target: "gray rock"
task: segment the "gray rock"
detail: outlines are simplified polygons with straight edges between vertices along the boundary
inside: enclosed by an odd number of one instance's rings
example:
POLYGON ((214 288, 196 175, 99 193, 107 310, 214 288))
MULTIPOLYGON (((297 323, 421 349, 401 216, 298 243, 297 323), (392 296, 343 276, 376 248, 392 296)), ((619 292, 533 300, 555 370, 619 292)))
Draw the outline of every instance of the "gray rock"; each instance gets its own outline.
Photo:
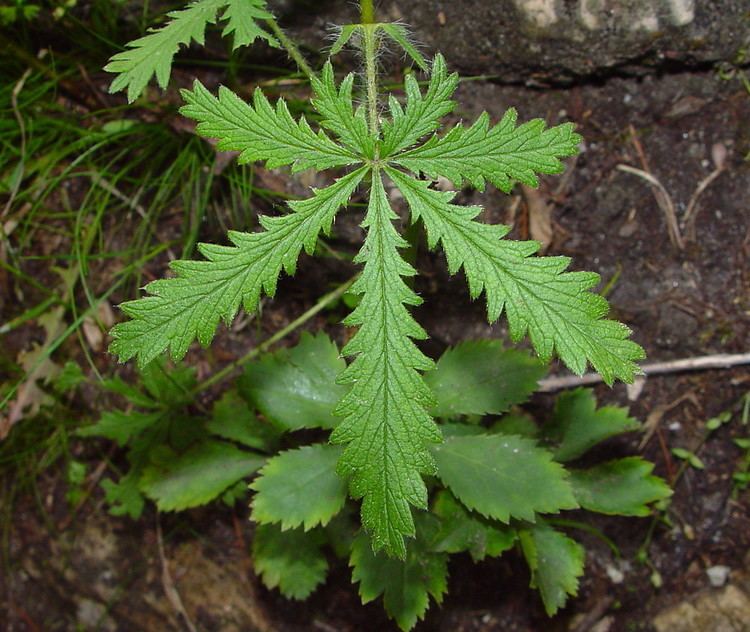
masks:
POLYGON ((750 599, 746 592, 734 585, 729 585, 721 590, 707 592, 684 601, 658 614, 652 621, 654 628, 659 632, 747 632, 750 628, 750 599))
MULTIPOLYGON (((453 66, 465 73, 497 74, 502 80, 530 83, 558 82, 582 77, 609 74, 613 69, 639 74, 653 68, 681 64, 691 65, 735 60, 739 52, 750 43, 750 0, 493 0, 382 0, 379 11, 381 20, 402 20, 412 27, 416 41, 423 43, 427 52, 442 51, 453 66)), ((315 50, 319 49, 327 25, 357 21, 356 3, 277 0, 278 10, 289 10, 302 38, 315 50), (300 14, 317 14, 313 21, 300 19, 300 14)))

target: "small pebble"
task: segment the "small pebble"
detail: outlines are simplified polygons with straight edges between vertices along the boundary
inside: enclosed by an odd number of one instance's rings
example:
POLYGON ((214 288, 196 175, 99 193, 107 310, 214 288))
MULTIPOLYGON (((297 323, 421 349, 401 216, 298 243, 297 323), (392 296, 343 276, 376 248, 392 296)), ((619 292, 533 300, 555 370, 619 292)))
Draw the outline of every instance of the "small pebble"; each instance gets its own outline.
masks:
POLYGON ((711 586, 718 588, 724 586, 728 579, 731 570, 728 566, 722 565, 716 565, 706 569, 706 573, 708 576, 711 586))

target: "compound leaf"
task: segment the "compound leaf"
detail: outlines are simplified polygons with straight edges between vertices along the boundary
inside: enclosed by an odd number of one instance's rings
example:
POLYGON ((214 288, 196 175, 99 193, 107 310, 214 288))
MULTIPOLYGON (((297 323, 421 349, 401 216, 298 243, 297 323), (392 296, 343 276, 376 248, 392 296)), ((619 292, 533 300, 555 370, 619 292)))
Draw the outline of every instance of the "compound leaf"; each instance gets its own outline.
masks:
POLYGON ((459 80, 457 73, 448 74, 445 59, 438 53, 433 62, 429 85, 426 94, 422 94, 417 79, 412 75, 408 75, 405 80, 406 100, 405 108, 392 96, 389 100, 391 120, 383 122, 383 139, 381 154, 384 158, 393 155, 414 144, 421 138, 437 129, 441 118, 452 111, 456 105, 452 98, 459 80))
POLYGON ((258 38, 263 38, 272 46, 280 46, 275 38, 261 28, 257 23, 257 19, 267 19, 273 17, 265 8, 266 0, 196 0, 183 9, 167 13, 169 20, 162 28, 150 29, 148 34, 129 43, 126 49, 112 57, 104 70, 118 75, 113 81, 109 90, 111 94, 126 89, 128 101, 132 103, 143 91, 154 74, 162 90, 168 86, 174 57, 182 45, 189 45, 192 40, 203 46, 206 26, 215 23, 218 11, 226 7, 220 19, 227 22, 223 36, 234 34, 234 48, 251 44, 258 38))
POLYGON ((638 429, 641 425, 638 421, 630 417, 626 408, 609 406, 596 409, 596 397, 590 389, 581 388, 563 393, 557 398, 553 418, 543 428, 543 433, 546 439, 555 444, 554 457, 558 462, 567 462, 577 458, 599 443, 611 437, 638 429))
POLYGON ((531 572, 531 587, 539 590, 548 616, 552 616, 566 603, 568 595, 575 596, 578 590, 578 578, 583 574, 585 553, 581 545, 539 520, 537 524, 519 531, 519 537, 524 555, 531 572))
POLYGON ((311 78, 314 95, 312 101, 313 106, 322 115, 321 126, 335 133, 343 144, 354 152, 372 158, 374 154, 374 140, 370 134, 364 111, 361 107, 354 109, 352 93, 354 84, 354 75, 350 73, 344 79, 337 89, 332 63, 326 62, 320 76, 311 78))
POLYGON ((154 74, 159 85, 163 90, 168 85, 174 56, 182 45, 187 45, 193 40, 203 45, 206 25, 215 22, 218 10, 227 3, 226 0, 196 0, 185 8, 166 14, 170 19, 164 27, 153 29, 146 35, 129 43, 127 49, 114 55, 103 70, 118 74, 110 86, 109 91, 114 93, 127 88, 128 101, 132 103, 143 91, 154 74))
POLYGON ((508 523, 511 518, 534 521, 537 513, 554 513, 564 509, 573 509, 578 507, 563 467, 553 461, 550 452, 537 447, 534 441, 523 437, 498 435, 480 435, 476 436, 457 436, 446 438, 444 443, 431 447, 437 465, 439 478, 464 505, 485 517, 508 523))
POLYGON ((151 452, 151 463, 144 468, 140 483, 140 490, 157 503, 159 509, 163 511, 178 511, 208 503, 237 482, 253 473, 263 465, 265 459, 257 454, 241 450, 232 444, 220 441, 208 440, 200 443, 183 454, 178 455, 164 445, 151 452))
POLYGON ((230 323, 240 306, 251 312, 256 309, 262 291, 273 297, 278 277, 283 270, 292 276, 296 269, 296 263, 303 246, 308 253, 313 253, 319 232, 329 232, 335 213, 345 205, 366 172, 364 167, 343 177, 327 188, 315 191, 309 200, 289 202, 293 213, 277 217, 261 217, 264 232, 248 233, 230 232, 229 237, 235 246, 199 245, 200 251, 207 260, 201 261, 182 260, 171 263, 177 277, 152 282, 144 288, 151 296, 124 303, 121 307, 131 320, 116 325, 111 332, 113 339, 110 349, 124 362, 137 355, 141 367, 169 348, 175 360, 183 357, 192 341, 197 338, 204 346, 211 341, 220 320, 230 323))
POLYGON ((513 547, 516 540, 516 533, 514 529, 492 523, 469 511, 455 499, 453 495, 443 489, 436 497, 431 512, 440 518, 440 526, 431 543, 431 548, 439 552, 452 553, 469 552, 475 563, 487 557, 496 557, 513 547))
POLYGON ((337 376, 347 367, 335 344, 324 334, 313 336, 304 332, 298 345, 290 350, 283 349, 256 362, 248 364, 240 381, 240 388, 264 415, 281 429, 289 431, 304 428, 334 428, 341 420, 333 415, 334 408, 349 389, 336 383, 337 376))
POLYGON ((654 465, 638 457, 629 457, 601 464, 585 470, 572 470, 570 481, 576 498, 583 509, 611 515, 638 516, 643 517, 651 514, 648 504, 669 497, 673 492, 662 478, 651 475, 654 465))
POLYGON ((318 530, 307 532, 298 529, 283 531, 276 525, 258 525, 255 530, 253 541, 253 557, 255 570, 260 576, 265 586, 270 589, 278 588, 285 597, 300 600, 306 599, 325 579, 328 569, 328 563, 321 549, 324 542, 323 533, 318 530))
POLYGON ((196 80, 192 90, 182 90, 182 95, 186 103, 179 111, 185 116, 199 122, 195 131, 203 137, 218 139, 217 149, 224 151, 239 151, 239 164, 265 160, 268 169, 291 165, 293 173, 312 167, 318 170, 355 164, 360 159, 353 152, 335 143, 322 132, 314 132, 303 116, 298 122, 292 117, 284 100, 279 98, 274 108, 259 88, 254 93, 252 105, 246 102, 229 89, 221 87, 217 98, 196 80))
POLYGON ((504 350, 500 341, 483 340, 462 343, 444 353, 438 361, 435 370, 425 373, 425 380, 435 396, 437 404, 430 412, 437 417, 450 417, 463 414, 472 415, 499 414, 506 411, 510 406, 524 402, 536 389, 538 380, 547 372, 545 366, 527 353, 515 350, 504 350))
POLYGON ((574 132, 575 127, 571 122, 547 129, 543 119, 536 119, 516 127, 517 113, 512 107, 506 113, 500 123, 494 127, 490 125, 489 116, 485 111, 469 129, 459 124, 442 137, 434 136, 420 146, 406 151, 390 160, 416 173, 423 173, 434 179, 441 176, 447 178, 459 188, 464 181, 483 191, 487 180, 506 193, 512 189, 515 180, 533 187, 539 186, 537 173, 553 174, 563 170, 563 164, 558 158, 577 154, 582 138, 574 132))
POLYGON ((279 42, 271 35, 259 26, 257 21, 273 18, 272 14, 266 10, 266 0, 225 0, 226 8, 221 19, 228 22, 222 33, 223 36, 233 35, 233 46, 235 50, 240 47, 250 45, 258 38, 265 39, 268 44, 274 47, 280 47, 279 42))
POLYGON ((352 581, 359 582, 359 593, 363 604, 372 601, 382 595, 385 609, 403 631, 410 630, 424 615, 427 610, 431 596, 439 604, 447 589, 447 554, 434 552, 429 549, 427 545, 436 526, 423 519, 419 521, 420 531, 416 540, 410 541, 405 560, 397 559, 374 553, 367 537, 363 534, 356 538, 352 546, 350 564, 353 568, 352 581))
POLYGON ((359 326, 359 330, 343 350, 344 355, 357 356, 342 374, 339 382, 352 385, 335 412, 345 418, 332 434, 331 442, 347 444, 337 469, 342 476, 350 477, 350 490, 354 498, 363 498, 361 513, 363 526, 371 533, 374 551, 385 548, 389 554, 403 558, 406 552, 404 537, 415 535, 410 505, 427 509, 427 491, 420 474, 435 473, 435 465, 425 444, 441 441, 441 433, 425 409, 433 404, 431 393, 418 371, 432 368, 433 364, 413 343, 413 339, 425 338, 426 334, 409 313, 407 306, 420 304, 420 299, 401 277, 415 275, 415 270, 400 257, 399 250, 407 244, 392 225, 396 215, 389 205, 379 171, 374 169, 368 210, 363 225, 368 232, 364 247, 354 261, 364 263, 364 270, 350 291, 362 295, 360 303, 344 323, 359 326))
POLYGON ((482 208, 458 206, 450 203, 456 193, 436 191, 430 188, 428 182, 419 181, 392 168, 386 168, 387 173, 399 188, 410 206, 414 221, 421 218, 427 230, 429 244, 432 249, 441 241, 451 275, 463 267, 468 281, 471 297, 476 298, 484 291, 486 295, 488 321, 493 322, 505 311, 513 340, 518 341, 528 332, 532 344, 543 361, 548 361, 555 352, 574 373, 583 374, 588 360, 609 385, 617 378, 630 383, 639 369, 634 361, 642 358, 644 354, 640 346, 628 339, 631 331, 619 322, 603 319, 608 311, 607 300, 589 291, 599 280, 598 274, 582 272, 564 272, 571 261, 565 257, 531 257, 539 248, 539 243, 502 240, 509 230, 507 226, 482 224, 474 219, 482 208))
POLYGON ((341 454, 341 448, 324 444, 316 444, 298 449, 286 451, 268 460, 250 487, 256 492, 252 502, 252 519, 260 523, 280 523, 282 530, 303 526, 305 532, 318 525, 324 526, 343 508, 347 495, 346 482, 336 474, 336 464, 341 454))

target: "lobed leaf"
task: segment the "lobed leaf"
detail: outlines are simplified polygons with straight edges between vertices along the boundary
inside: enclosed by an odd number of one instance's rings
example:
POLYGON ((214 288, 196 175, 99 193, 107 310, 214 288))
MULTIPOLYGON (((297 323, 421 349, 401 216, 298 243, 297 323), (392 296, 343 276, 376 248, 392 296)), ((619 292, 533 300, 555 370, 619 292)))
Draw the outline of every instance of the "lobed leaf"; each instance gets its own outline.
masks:
POLYGON ((405 79, 406 104, 404 108, 392 95, 389 100, 391 119, 383 122, 383 140, 381 150, 382 158, 393 156, 413 145, 424 136, 436 130, 439 126, 441 118, 452 111, 456 105, 452 98, 459 80, 457 73, 448 75, 446 62, 442 55, 438 54, 433 61, 429 84, 426 92, 423 96, 416 78, 410 74, 405 79))
POLYGON ((392 168, 386 168, 386 172, 407 199, 414 220, 422 219, 427 231, 429 247, 433 248, 440 242, 446 254, 450 274, 464 268, 472 299, 484 292, 486 296, 488 321, 493 322, 505 311, 513 340, 518 342, 527 332, 537 353, 546 362, 556 353, 574 373, 583 374, 589 361, 609 385, 617 378, 629 383, 639 370, 634 361, 645 356, 640 346, 628 339, 631 331, 621 323, 604 319, 609 307, 605 299, 588 291, 599 281, 598 274, 582 272, 564 272, 570 262, 566 257, 531 257, 538 249, 539 243, 502 240, 509 230, 506 226, 484 224, 474 220, 481 207, 465 207, 452 204, 454 193, 434 191, 427 182, 419 181, 392 168))
POLYGON ((233 35, 233 49, 253 44, 256 39, 264 39, 272 47, 280 47, 279 41, 258 25, 258 20, 264 20, 273 18, 271 13, 266 10, 266 0, 225 0, 226 9, 222 15, 222 20, 228 22, 222 33, 223 36, 233 35))
POLYGON ((417 173, 423 173, 435 180, 441 176, 450 180, 458 188, 466 181, 482 192, 487 180, 505 193, 510 192, 515 180, 533 187, 539 186, 537 173, 551 174, 561 172, 564 168, 559 158, 577 154, 582 138, 574 132, 575 127, 571 122, 547 129, 543 119, 536 119, 516 127, 517 113, 511 107, 497 126, 490 126, 489 116, 485 111, 469 129, 459 124, 442 137, 434 136, 423 144, 393 157, 391 161, 417 173))
POLYGON ((193 90, 181 90, 186 104, 180 111, 183 115, 198 122, 196 130, 201 136, 218 139, 217 150, 241 152, 237 160, 241 164, 264 160, 269 169, 291 165, 293 173, 310 168, 320 170, 351 165, 360 161, 359 157, 351 151, 336 144, 321 131, 314 132, 303 116, 298 122, 292 117, 284 100, 279 98, 274 108, 259 88, 254 93, 252 105, 246 102, 229 89, 221 87, 216 98, 198 81, 194 81, 193 90))
POLYGON ((283 531, 276 525, 258 525, 255 530, 253 541, 253 558, 255 571, 260 575, 265 586, 270 589, 278 588, 285 597, 300 600, 306 599, 326 579, 328 563, 321 549, 324 542, 323 534, 318 530, 307 532, 298 529, 283 531))
POLYGON ((123 362, 136 356, 142 367, 168 349, 176 360, 183 357, 192 341, 197 338, 203 345, 209 344, 221 319, 230 324, 242 304, 248 312, 256 309, 262 292, 274 296, 278 277, 283 270, 292 275, 302 248, 312 254, 320 232, 328 233, 337 210, 348 203, 350 197, 366 172, 364 167, 343 177, 327 188, 315 191, 309 200, 290 202, 292 213, 278 217, 261 217, 264 232, 250 233, 229 232, 233 247, 200 244, 201 252, 207 260, 201 261, 177 260, 170 265, 178 276, 149 283, 145 289, 151 296, 124 303, 121 307, 131 320, 116 325, 111 332, 113 340, 109 351, 118 355, 123 362))
POLYGON ((556 513, 563 509, 573 509, 578 507, 563 467, 553 461, 549 451, 537 447, 534 441, 523 437, 498 435, 480 435, 476 436, 456 436, 447 438, 443 444, 431 447, 438 469, 438 476, 445 485, 462 504, 485 517, 495 519, 507 524, 512 518, 534 522, 537 513, 556 513))
POLYGON ((638 457, 629 457, 612 461, 584 470, 572 470, 570 480, 574 494, 581 507, 588 510, 611 515, 638 516, 642 517, 650 515, 649 503, 668 498, 673 492, 664 480, 651 474, 655 465, 638 457))
POLYGON ((629 416, 627 408, 615 407, 603 407, 596 410, 596 399, 592 390, 580 388, 562 394, 557 398, 553 418, 543 428, 543 433, 546 439, 555 444, 554 457, 558 462, 567 462, 577 458, 599 443, 613 436, 636 430, 640 427, 640 423, 629 416))
POLYGON ((389 205, 379 172, 374 169, 368 210, 363 225, 368 231, 364 246, 355 261, 364 263, 364 271, 350 291, 362 295, 361 302, 344 323, 359 326, 359 330, 342 351, 345 355, 357 356, 341 375, 340 382, 352 386, 335 411, 344 418, 331 437, 332 443, 347 444, 337 469, 342 476, 350 477, 350 490, 353 498, 363 498, 361 513, 363 526, 371 533, 373 550, 385 549, 389 554, 404 558, 406 551, 404 537, 415 535, 410 506, 427 508, 427 491, 420 474, 434 474, 435 466, 426 444, 441 440, 440 432, 425 408, 433 404, 431 393, 418 371, 432 368, 432 363, 414 344, 412 340, 426 338, 425 332, 414 320, 406 307, 422 302, 401 278, 416 273, 401 257, 398 250, 407 244, 391 223, 397 217, 389 205))
POLYGON ((354 75, 350 72, 337 89, 332 63, 327 62, 324 66, 320 76, 312 78, 313 97, 312 101, 313 107, 322 115, 321 126, 337 135, 341 143, 354 153, 370 158, 374 157, 374 147, 375 143, 369 132, 366 116, 362 107, 354 108, 352 95, 354 83, 354 75))
POLYGON ((512 406, 524 402, 536 389, 538 380, 544 376, 546 369, 538 360, 521 351, 503 349, 500 341, 483 340, 466 342, 446 351, 438 361, 435 369, 425 374, 425 381, 435 396, 437 404, 430 412, 437 417, 450 417, 458 415, 471 415, 500 414, 512 406))
POLYGON ((307 531, 318 525, 325 526, 343 507, 347 497, 347 483, 336 474, 336 464, 341 454, 340 447, 321 444, 316 444, 298 449, 286 451, 268 460, 250 487, 256 492, 253 498, 251 518, 260 524, 279 523, 283 531, 301 526, 307 531))

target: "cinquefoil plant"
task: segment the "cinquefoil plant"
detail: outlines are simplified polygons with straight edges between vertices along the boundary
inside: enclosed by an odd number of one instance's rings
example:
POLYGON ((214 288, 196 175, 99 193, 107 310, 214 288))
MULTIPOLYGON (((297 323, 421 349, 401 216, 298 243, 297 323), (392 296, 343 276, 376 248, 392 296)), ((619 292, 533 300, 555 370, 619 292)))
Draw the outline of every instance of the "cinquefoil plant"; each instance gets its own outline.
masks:
POLYGON ((345 481, 334 471, 343 449, 323 441, 306 445, 311 430, 334 433, 342 421, 332 411, 348 387, 335 383, 345 364, 336 345, 323 335, 304 334, 296 348, 283 349, 248 365, 239 381, 204 416, 188 412, 189 393, 195 386, 189 369, 167 370, 155 361, 142 372, 143 392, 115 380, 105 383, 107 389, 127 396, 132 410, 108 412, 81 434, 108 438, 128 447, 130 470, 116 481, 103 481, 111 513, 139 516, 147 496, 163 511, 187 509, 220 498, 229 503, 247 499, 247 479, 259 470, 251 485, 254 566, 265 585, 295 599, 306 599, 327 577, 329 549, 350 563, 363 603, 382 597, 385 610, 405 630, 426 614, 431 598, 439 603, 448 589, 448 555, 467 552, 475 562, 499 556, 515 546, 524 556, 548 614, 554 614, 577 589, 584 562, 584 548, 558 527, 593 529, 587 523, 554 516, 562 510, 578 509, 619 516, 648 516, 650 503, 666 498, 672 492, 662 480, 651 475, 653 465, 636 456, 583 466, 577 459, 611 436, 638 430, 639 425, 623 408, 597 407, 592 392, 580 389, 560 395, 551 418, 540 424, 517 407, 533 392, 546 367, 525 352, 503 349, 499 341, 469 341, 446 351, 424 378, 436 401, 429 411, 436 419, 445 441, 430 448, 438 467, 438 477, 428 479, 429 510, 416 515, 416 539, 409 541, 404 560, 373 553, 366 534, 362 533, 345 481))
MULTIPOLYGON (((404 280, 417 272, 399 253, 408 244, 394 226, 395 215, 386 192, 387 178, 405 197, 413 221, 422 220, 430 248, 443 247, 451 274, 464 270, 472 299, 485 293, 488 321, 494 322, 505 312, 514 341, 528 335, 539 356, 546 361, 556 353, 573 372, 582 373, 589 362, 607 381, 632 379, 643 352, 623 324, 606 319, 607 301, 589 290, 600 281, 596 273, 566 272, 571 260, 564 257, 535 257, 539 243, 505 240, 509 227, 476 221, 481 208, 453 204, 455 193, 437 191, 431 183, 439 177, 483 189, 487 181, 507 193, 517 181, 536 187, 538 174, 562 171, 561 157, 574 155, 581 140, 570 123, 547 129, 541 119, 518 125, 515 109, 509 110, 495 126, 485 112, 472 126, 457 125, 441 133, 439 121, 456 107, 452 97, 458 82, 440 54, 433 59, 424 93, 413 76, 407 76, 405 105, 392 96, 381 111, 376 60, 382 36, 400 37, 404 32, 373 21, 372 2, 362 1, 363 24, 346 27, 337 46, 356 40, 364 58, 364 106, 353 105, 354 76, 350 74, 338 85, 330 62, 312 79, 313 106, 323 117, 316 132, 304 118, 295 121, 282 98, 273 106, 259 88, 249 104, 225 87, 215 96, 199 82, 182 94, 186 104, 180 112, 198 122, 197 133, 218 140, 218 149, 238 151, 240 163, 264 161, 268 168, 291 166, 291 171, 345 169, 345 174, 304 201, 291 202, 289 214, 261 219, 262 232, 229 232, 230 246, 201 244, 202 261, 175 261, 170 265, 176 276, 148 284, 146 297, 123 304, 122 310, 132 319, 113 328, 111 349, 123 362, 135 357, 143 367, 168 349, 174 359, 181 359, 195 339, 208 346, 220 321, 230 323, 241 306, 254 312, 263 293, 273 297, 280 273, 294 274, 301 249, 312 255, 319 234, 329 234, 336 214, 345 209, 358 187, 367 190, 366 239, 355 261, 364 267, 352 290, 362 298, 345 322, 358 330, 341 353, 354 358, 338 378, 345 388, 335 413, 343 418, 331 435, 331 443, 345 445, 336 469, 355 499, 362 499, 361 518, 374 546, 402 559, 407 555, 405 538, 416 535, 412 507, 427 509, 428 495, 423 476, 436 474, 439 461, 429 447, 444 440, 430 413, 435 401, 421 374, 434 366, 413 341, 428 337, 408 310, 422 301, 404 280)), ((202 39, 204 26, 225 6, 224 17, 241 16, 251 21, 264 4, 259 0, 198 0, 164 28, 134 43, 107 68, 122 73, 112 85, 137 94, 154 71, 165 84, 169 59, 180 43, 202 39), (148 46, 169 32, 169 45, 157 60, 148 46)))

